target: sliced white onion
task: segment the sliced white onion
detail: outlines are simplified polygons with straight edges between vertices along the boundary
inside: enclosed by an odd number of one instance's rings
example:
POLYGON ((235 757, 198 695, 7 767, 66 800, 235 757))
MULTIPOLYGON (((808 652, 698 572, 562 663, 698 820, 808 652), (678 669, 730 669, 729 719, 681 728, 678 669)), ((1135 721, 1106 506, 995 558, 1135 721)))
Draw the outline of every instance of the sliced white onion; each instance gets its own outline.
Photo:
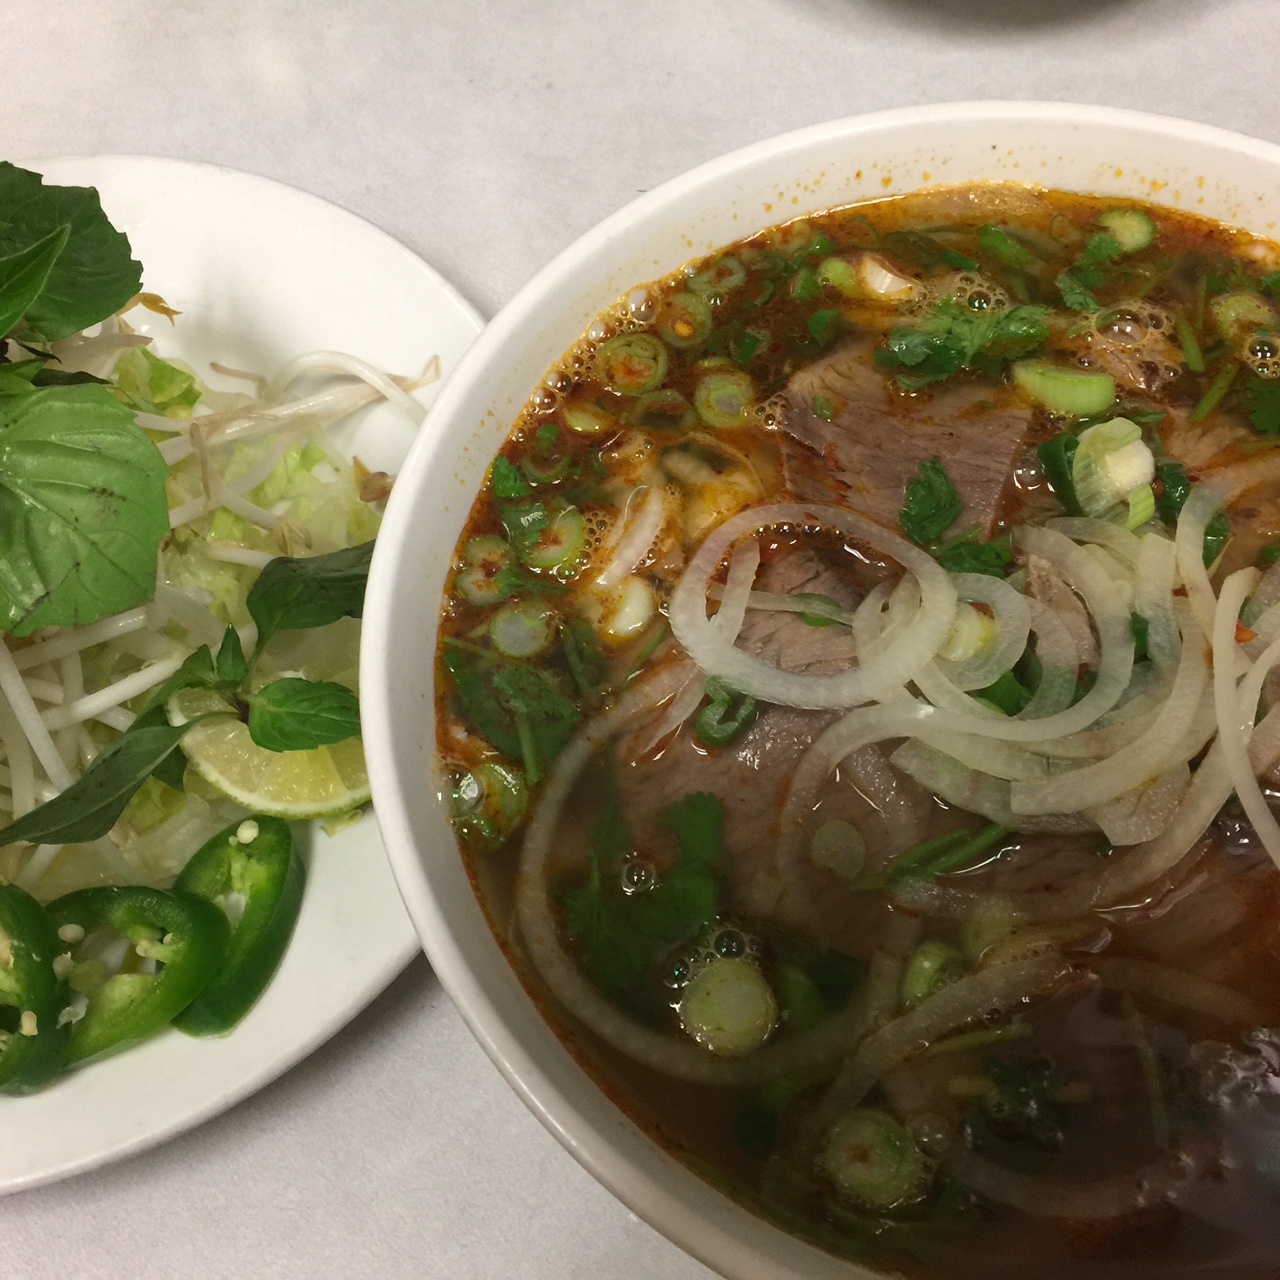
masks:
POLYGON ((1247 568, 1233 573, 1224 582, 1218 599, 1213 621, 1213 683, 1219 742, 1233 787, 1259 838, 1274 862, 1280 867, 1280 828, 1263 794, 1249 760, 1248 748, 1257 703, 1242 705, 1235 679, 1237 645, 1236 630, 1240 607, 1257 582, 1257 569, 1247 568))
POLYGON ((1004 1013, 1033 998, 1058 989, 1072 976, 1073 966, 1060 957, 1046 957, 1010 964, 992 966, 967 975, 924 1000, 913 1009, 865 1038, 854 1056, 854 1063, 875 1079, 950 1033, 994 1013, 1004 1013))
POLYGON ((632 490, 625 501, 622 511, 604 543, 609 559, 596 579, 596 585, 607 590, 617 585, 646 559, 661 530, 665 513, 665 496, 662 487, 641 485, 632 490))
POLYGON ((1207 525, 1225 504, 1229 495, 1214 484, 1202 483, 1194 488, 1184 504, 1179 515, 1176 532, 1176 548, 1178 568, 1195 616, 1206 641, 1212 641, 1215 598, 1203 560, 1204 539, 1207 525))
MULTIPOLYGON (((1039 781, 1014 782, 1010 799, 1015 813, 1030 814, 1079 812, 1103 804, 1126 792, 1149 785, 1167 767, 1182 762, 1170 759, 1170 752, 1182 741, 1191 725, 1208 680, 1208 660, 1202 643, 1195 635, 1185 644, 1172 691, 1149 728, 1122 751, 1091 764, 1039 781)), ((1190 617, 1186 617, 1185 626, 1195 629, 1190 617)))
POLYGON ((952 575, 960 601, 985 604, 991 609, 996 632, 994 643, 963 661, 950 661, 940 657, 935 660, 940 671, 961 691, 985 688, 1011 668, 1025 650, 1030 632, 1031 610, 1027 598, 1003 580, 989 575, 965 573, 952 575))
POLYGON ((1134 610, 1148 622, 1147 645, 1151 660, 1164 678, 1171 680, 1179 662, 1182 641, 1173 613, 1173 598, 1177 568, 1176 549, 1174 543, 1156 533, 1150 533, 1141 539, 1135 584, 1134 610))
POLYGON ((891 758, 891 762, 928 790, 955 806, 1024 833, 1082 834, 1095 830, 1095 824, 1084 816, 1075 814, 1023 815, 1014 813, 1010 801, 1011 782, 973 768, 925 741, 911 740, 900 746, 891 758))
POLYGON ((1090 959, 1089 964, 1105 986, 1145 998, 1152 999, 1222 1022, 1248 1027, 1265 1023, 1267 1016, 1267 1008, 1236 989, 1187 971, 1128 957, 1099 956, 1090 959))
POLYGON ((1060 517, 1045 522, 1045 526, 1063 534, 1075 541, 1099 545, 1114 553, 1133 570, 1138 564, 1141 541, 1135 534, 1110 521, 1087 517, 1060 517))
POLYGON ((709 674, 722 676, 734 688, 767 701, 808 708, 843 708, 862 704, 902 686, 930 659, 948 632, 955 611, 956 593, 948 574, 930 555, 872 522, 838 507, 776 504, 749 509, 718 527, 699 548, 672 595, 669 614, 673 632, 697 664, 709 674), (707 589, 711 578, 726 554, 741 537, 781 524, 805 526, 819 525, 842 532, 902 564, 920 582, 921 602, 914 626, 892 648, 847 671, 828 675, 784 671, 727 643, 706 615, 707 589))
POLYGON ((1155 838, 1168 826, 1189 786, 1191 777, 1189 766, 1183 762, 1160 774, 1150 783, 1127 792, 1107 802, 1087 809, 1087 816, 1099 826, 1108 840, 1115 846, 1133 845, 1155 838))
POLYGON ((1165 1152, 1143 1165, 1083 1181, 1013 1170, 972 1152, 962 1153, 955 1166, 955 1173, 965 1185, 989 1201, 1008 1206, 1030 1216, 1057 1218, 1074 1222, 1100 1222, 1116 1220, 1166 1201, 1178 1187, 1197 1172, 1197 1163, 1185 1149, 1165 1152))

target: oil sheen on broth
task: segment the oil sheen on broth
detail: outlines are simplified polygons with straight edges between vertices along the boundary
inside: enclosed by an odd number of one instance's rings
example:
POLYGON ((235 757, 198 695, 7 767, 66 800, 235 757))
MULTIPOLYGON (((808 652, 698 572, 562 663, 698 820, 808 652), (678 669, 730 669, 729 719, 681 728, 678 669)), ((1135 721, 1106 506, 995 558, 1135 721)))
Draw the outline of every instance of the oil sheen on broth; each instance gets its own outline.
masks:
POLYGON ((493 931, 541 1008, 612 1098, 709 1181, 791 1231, 875 1267, 928 1276, 1276 1275, 1280 1262, 1279 829, 1267 790, 1280 755, 1274 664, 1280 657, 1280 255, 1272 243, 1180 213, 1019 187, 990 185, 863 204, 771 228, 633 292, 597 321, 536 390, 491 469, 454 558, 439 648, 439 756, 462 852, 493 931))

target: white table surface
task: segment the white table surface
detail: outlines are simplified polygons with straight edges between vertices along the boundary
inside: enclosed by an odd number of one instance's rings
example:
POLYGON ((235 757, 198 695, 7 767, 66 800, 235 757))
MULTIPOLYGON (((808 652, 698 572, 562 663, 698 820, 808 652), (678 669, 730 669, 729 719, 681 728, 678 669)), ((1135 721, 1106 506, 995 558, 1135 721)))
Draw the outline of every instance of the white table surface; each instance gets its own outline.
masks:
MULTIPOLYGON (((150 0, 55 0, 54 4, 7 6, 0 97, 0 157, 140 152, 214 162, 285 180, 373 220, 427 258, 486 314, 493 314, 545 262, 589 226, 651 186, 721 152, 781 131, 860 111, 954 98, 1051 98, 1163 111, 1280 141, 1280 10, 1274 0, 559 0, 150 0)), ((0 1258, 12 1276, 394 1276, 552 1280, 690 1280, 712 1274, 656 1234, 597 1186, 527 1113, 476 1045, 421 958, 376 1003, 308 1061, 235 1110, 147 1155, 0 1202, 0 1258)))

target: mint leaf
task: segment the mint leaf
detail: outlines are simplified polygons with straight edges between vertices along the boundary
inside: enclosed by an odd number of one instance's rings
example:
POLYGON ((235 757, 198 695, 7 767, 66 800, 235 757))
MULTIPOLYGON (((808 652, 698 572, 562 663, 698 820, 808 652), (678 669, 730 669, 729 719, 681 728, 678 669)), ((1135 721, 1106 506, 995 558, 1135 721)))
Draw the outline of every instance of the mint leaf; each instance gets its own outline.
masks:
POLYGON ((906 486, 904 505, 900 513, 900 524, 909 537, 919 545, 923 545, 939 537, 963 511, 964 503, 940 460, 935 457, 922 463, 916 475, 906 486))
POLYGON ((266 565, 248 593, 246 606, 258 629, 257 649, 261 649, 275 632, 283 630, 301 630, 327 625, 344 617, 361 617, 365 588, 374 543, 370 541, 356 546, 325 555, 298 559, 278 557, 266 565))
POLYGON ((47 625, 82 625, 146 602, 153 596, 159 543, 170 532, 165 485, 168 469, 154 443, 137 427, 129 410, 101 386, 82 385, 40 388, 24 394, 0 397, 0 629, 21 636, 47 625))
POLYGON ((64 223, 33 244, 0 258, 0 335, 8 334, 43 291, 54 264, 66 245, 71 229, 64 223))
POLYGON ((23 841, 34 843, 69 843, 93 840, 108 833, 137 789, 172 753, 189 728, 198 720, 179 726, 159 725, 133 726, 96 756, 83 775, 57 796, 34 809, 0 831, 0 845, 23 841))
POLYGON ((272 751, 310 750, 320 746, 344 741, 360 733, 358 697, 348 687, 331 682, 317 682, 295 677, 284 677, 268 683, 245 698, 249 706, 248 725, 252 739, 259 746, 272 751))
POLYGON ((63 226, 70 228, 66 244, 56 259, 37 298, 25 309, 21 326, 22 335, 50 342, 79 331, 115 313, 141 289, 141 265, 132 258, 127 236, 113 228, 102 209, 97 192, 91 188, 46 186, 41 176, 0 161, 0 256, 7 256, 32 247, 63 226))

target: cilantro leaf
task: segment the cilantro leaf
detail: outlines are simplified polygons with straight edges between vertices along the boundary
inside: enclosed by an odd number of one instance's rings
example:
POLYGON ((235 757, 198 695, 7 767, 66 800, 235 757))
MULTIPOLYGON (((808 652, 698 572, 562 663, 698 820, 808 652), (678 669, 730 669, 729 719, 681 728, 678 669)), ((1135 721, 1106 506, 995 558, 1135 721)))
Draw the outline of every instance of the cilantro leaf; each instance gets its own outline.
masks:
POLYGON ((447 646, 442 661, 453 678, 464 716, 502 753, 523 760, 529 783, 537 783, 543 771, 559 754, 577 726, 581 713, 577 705, 560 690, 552 674, 523 663, 505 661, 496 654, 455 644, 447 646))
POLYGON ((359 705, 356 694, 343 685, 294 677, 283 677, 270 682, 245 698, 249 706, 248 727, 253 741, 259 746, 274 752, 311 749, 344 741, 360 733, 359 705))
POLYGON ((531 497, 532 489, 515 465, 504 455, 499 454, 490 470, 490 480, 494 498, 502 501, 531 497))
POLYGON ((877 352, 877 364, 896 371, 897 381, 912 389, 946 378, 964 368, 974 368, 985 373, 995 373, 1004 361, 1025 356, 1045 342, 1049 334, 1045 320, 1049 309, 1036 304, 998 310, 974 311, 963 308, 954 298, 940 301, 922 325, 891 329, 887 339, 887 349, 877 352))
POLYGON ((92 385, 45 387, 0 398, 0 591, 0 629, 22 636, 47 625, 78 625, 146 603, 154 594, 157 548, 169 531, 165 485, 168 469, 154 443, 137 427, 129 410, 104 388, 92 385))
POLYGON ((1040 259, 1004 229, 991 222, 978 229, 977 238, 980 245, 1006 265, 1031 270, 1036 270, 1043 265, 1040 259))
POLYGON ((590 870, 585 884, 562 891, 567 933, 581 941, 583 966, 591 980, 611 998, 623 1002, 634 1000, 643 981, 656 962, 707 927, 715 920, 722 852, 723 801, 702 792, 689 795, 667 808, 663 822, 675 832, 679 852, 649 890, 627 894, 622 885, 623 862, 633 848, 615 789, 589 836, 590 870))
POLYGON ((1124 250, 1114 236, 1107 232, 1099 232, 1090 237, 1084 248, 1071 265, 1059 274, 1057 283, 1064 302, 1070 309, 1079 311, 1096 310, 1099 304, 1091 291, 1101 285, 1106 276, 1106 266, 1124 254, 1124 250))
POLYGON ((7 257, 36 245, 66 226, 67 240, 53 262, 37 296, 24 309, 19 335, 42 341, 55 341, 95 324, 121 308, 141 287, 141 265, 132 258, 127 237, 112 226, 102 209, 97 192, 91 188, 45 185, 41 176, 0 161, 0 257, 7 257))
POLYGON ((1266 435, 1280 434, 1280 381, 1259 378, 1255 376, 1250 378, 1244 390, 1245 401, 1250 421, 1255 430, 1266 435))
POLYGON ((964 503, 940 460, 936 456, 922 463, 916 475, 906 486, 904 504, 900 514, 900 524, 909 537, 921 546, 939 537, 963 511, 964 503))
POLYGON ((1097 310, 1099 306, 1098 301, 1091 291, 1087 288, 1073 269, 1067 268, 1062 271, 1057 278, 1057 284, 1064 303, 1069 309, 1077 311, 1090 311, 1097 310))
POLYGON ((988 542, 964 541, 937 549, 934 553, 935 557, 944 568, 953 573, 975 573, 998 577, 1003 577, 1013 560, 1009 535, 1004 535, 988 542))

